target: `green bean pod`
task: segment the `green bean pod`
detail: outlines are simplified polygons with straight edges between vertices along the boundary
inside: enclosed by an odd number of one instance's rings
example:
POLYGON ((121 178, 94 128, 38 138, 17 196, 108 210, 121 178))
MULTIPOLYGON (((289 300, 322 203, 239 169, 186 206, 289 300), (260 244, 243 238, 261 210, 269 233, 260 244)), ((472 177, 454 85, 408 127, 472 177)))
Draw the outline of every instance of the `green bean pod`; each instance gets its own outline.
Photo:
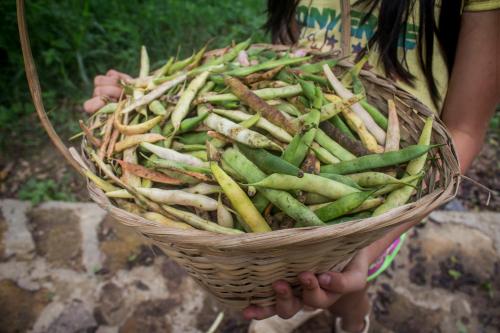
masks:
POLYGON ((328 151, 315 142, 313 142, 310 148, 314 152, 321 163, 326 164, 332 164, 340 162, 340 160, 328 151))
MULTIPOLYGON (((206 132, 195 132, 191 133, 187 133, 177 137, 178 141, 184 144, 205 144, 205 143, 209 138, 209 137, 206 132)), ((181 126, 182 128, 182 124, 181 122, 181 126)))
POLYGON ((284 102, 279 104, 274 105, 276 109, 291 115, 297 117, 301 115, 300 111, 293 105, 293 104, 284 102))
POLYGON ((371 217, 372 213, 370 212, 361 212, 359 213, 347 216, 344 216, 333 220, 326 223, 327 225, 331 225, 348 222, 362 219, 371 217))
POLYGON ((320 173, 320 176, 326 178, 339 182, 354 188, 361 190, 363 189, 360 185, 353 180, 347 176, 339 175, 340 174, 326 173, 320 173))
MULTIPOLYGON (((194 117, 184 119, 181 123, 177 132, 177 134, 180 134, 188 132, 203 122, 209 114, 209 112, 208 112, 200 114, 194 117)), ((170 122, 163 127, 162 131, 162 135, 167 136, 168 136, 174 132, 174 125, 170 122)))
POLYGON ((387 130, 388 126, 388 120, 376 107, 371 104, 365 99, 360 102, 361 106, 366 110, 377 124, 385 130, 387 130))
POLYGON ((184 144, 174 141, 172 145, 172 149, 173 149, 180 152, 184 151, 185 152, 190 152, 194 151, 205 150, 206 148, 207 147, 203 144, 192 144, 188 145, 184 144))
POLYGON ((328 86, 328 80, 325 78, 321 76, 315 75, 313 74, 303 73, 299 75, 300 78, 314 82, 326 87, 328 86))
POLYGON ((378 189, 374 194, 374 196, 382 195, 393 192, 394 191, 408 184, 412 185, 415 184, 414 182, 419 180, 423 175, 424 174, 416 174, 418 175, 409 176, 402 178, 401 178, 399 183, 396 183, 388 184, 378 189))
POLYGON ((259 192, 251 198, 252 201, 254 205, 260 213, 263 213, 265 209, 268 205, 269 204, 269 200, 260 192, 259 192))
POLYGON ((312 102, 313 109, 314 108, 319 110, 322 107, 324 98, 321 88, 317 86, 315 86, 315 96, 312 102))
POLYGON ((191 103, 194 98, 199 90, 204 86, 210 72, 207 71, 202 73, 191 81, 181 96, 171 116, 171 121, 174 127, 174 131, 178 131, 181 123, 189 112, 191 103))
POLYGON ((185 59, 177 61, 170 66, 167 71, 167 75, 171 75, 183 69, 189 65, 193 60, 194 58, 194 54, 189 57, 185 59))
POLYGON ((360 79, 357 75, 351 74, 352 82, 352 87, 353 93, 357 94, 361 94, 365 96, 366 96, 366 92, 364 87, 360 79))
POLYGON ((207 152, 204 150, 199 150, 195 151, 190 151, 186 153, 188 154, 197 158, 198 158, 203 161, 208 161, 207 152))
POLYGON ((383 167, 391 166, 407 162, 425 154, 431 149, 438 145, 412 145, 398 151, 384 152, 386 153, 365 155, 349 161, 343 161, 336 164, 321 166, 321 172, 341 174, 348 174, 360 172, 383 167))
POLYGON ((325 60, 312 64, 306 64, 296 67, 292 68, 295 70, 298 70, 305 73, 311 74, 315 74, 321 72, 323 72, 323 65, 326 64, 330 67, 332 68, 337 64, 338 60, 336 59, 327 59, 329 60, 325 60))
POLYGON ((152 162, 154 166, 154 168, 164 168, 174 170, 182 170, 186 171, 197 172, 206 174, 210 174, 211 173, 210 168, 205 167, 195 166, 182 162, 175 161, 158 158, 159 159, 152 160, 152 162))
POLYGON ((207 61, 206 65, 215 65, 224 64, 229 62, 235 59, 240 51, 247 49, 250 45, 251 43, 251 38, 248 39, 236 45, 226 53, 218 58, 214 58, 208 61, 207 61))
POLYGON ((313 83, 309 81, 299 79, 298 81, 302 88, 303 94, 309 101, 311 103, 313 102, 316 96, 316 91, 315 87, 313 83))
MULTIPOLYGON (((285 98, 292 97, 298 95, 302 93, 301 85, 298 84, 276 88, 265 88, 252 91, 259 97, 265 100, 280 98, 285 98)), ((213 95, 207 95, 199 97, 196 101, 196 103, 218 103, 230 101, 240 101, 236 95, 229 93, 225 94, 213 95)))
POLYGON ((296 78, 295 76, 291 74, 289 70, 285 68, 286 69, 281 70, 275 77, 275 79, 290 84, 294 84, 298 82, 296 82, 296 78))
POLYGON ((329 221, 344 215, 360 206, 365 200, 369 198, 372 192, 357 192, 344 196, 332 203, 322 207, 313 212, 324 222, 329 221))
MULTIPOLYGON (((248 128, 250 128, 254 126, 258 123, 261 118, 261 115, 258 113, 255 114, 243 120, 239 120, 240 121, 238 124, 243 127, 248 128)), ((232 119, 234 120, 238 120, 239 119, 232 119)), ((231 110, 230 112, 232 112, 231 110)))
MULTIPOLYGON (((297 200, 291 195, 288 192, 261 188, 257 190, 263 194, 266 198, 285 213, 296 221, 295 227, 316 226, 321 226, 325 224, 309 209, 297 200)), ((249 160, 237 150, 233 149, 227 149, 222 155, 222 159, 225 161, 244 178, 245 178, 247 182, 257 182, 265 178, 266 175, 249 160)))
POLYGON ((226 73, 228 76, 243 77, 249 75, 258 71, 269 70, 279 66, 284 66, 298 63, 306 61, 310 59, 310 56, 304 56, 306 57, 285 58, 269 60, 260 64, 252 66, 246 67, 240 67, 226 73))
POLYGON ((296 166, 300 166, 306 155, 316 135, 317 129, 319 122, 320 113, 316 110, 312 110, 304 116, 302 128, 310 128, 303 134, 296 134, 283 153, 282 158, 286 161, 296 166))
POLYGON ((261 187, 282 190, 299 190, 316 193, 332 199, 337 199, 349 194, 360 191, 357 189, 336 181, 316 175, 305 173, 301 178, 282 174, 273 174, 257 182, 250 184, 257 187, 261 187))
MULTIPOLYGON (((375 210, 373 215, 376 216, 384 213, 392 209, 405 204, 410 199, 415 187, 418 183, 418 179, 414 179, 411 183, 391 192, 387 197, 385 202, 375 210)), ((415 176, 422 172, 427 158, 427 151, 412 159, 408 164, 406 168, 406 173, 411 176, 415 176)), ((434 145, 429 146, 431 138, 433 121, 433 117, 427 117, 425 124, 418 142, 419 146, 433 147, 434 145)))
POLYGON ((360 103, 365 110, 367 111, 377 124, 385 130, 387 130, 388 126, 388 119, 374 106, 367 101, 366 97, 366 92, 364 87, 358 75, 352 73, 351 77, 352 79, 352 89, 355 94, 360 94, 365 95, 365 97, 360 103))
POLYGON ((321 146, 327 150, 332 154, 342 161, 347 161, 352 160, 357 157, 351 153, 347 150, 341 146, 327 135, 320 129, 318 128, 315 135, 315 141, 321 146))
POLYGON ((350 129, 340 116, 341 115, 336 115, 329 119, 329 120, 331 123, 343 133, 350 138, 354 140, 358 140, 356 138, 350 129))
POLYGON ((401 180, 384 173, 378 172, 373 172, 365 172, 353 174, 346 176, 352 180, 360 186, 367 187, 376 187, 396 183, 401 183, 401 180))
POLYGON ((251 148, 245 145, 240 144, 236 145, 243 155, 256 165, 259 169, 263 170, 267 174, 275 173, 279 173, 291 175, 300 177, 303 175, 303 171, 300 168, 273 154, 264 149, 257 149, 251 148))
POLYGON ((161 102, 157 100, 154 100, 148 105, 149 109, 153 114, 158 115, 165 116, 167 115, 167 111, 161 102))
POLYGON ((199 94, 202 94, 210 92, 214 88, 215 84, 214 82, 210 81, 208 82, 206 82, 204 86, 200 89, 199 94))
POLYGON ((163 76, 167 74, 170 68, 173 64, 175 60, 175 58, 174 57, 170 57, 166 63, 156 72, 154 78, 157 78, 163 76))

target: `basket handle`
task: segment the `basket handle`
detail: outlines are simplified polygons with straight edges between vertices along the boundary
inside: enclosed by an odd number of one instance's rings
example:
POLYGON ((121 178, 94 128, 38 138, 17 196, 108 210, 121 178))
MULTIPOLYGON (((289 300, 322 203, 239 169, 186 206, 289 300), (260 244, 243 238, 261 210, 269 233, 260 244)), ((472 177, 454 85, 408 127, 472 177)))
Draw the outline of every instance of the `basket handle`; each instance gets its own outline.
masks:
POLYGON ((26 74, 29 87, 35 108, 41 123, 45 130, 56 147, 70 165, 80 173, 82 173, 82 169, 76 161, 71 155, 68 149, 54 129, 47 115, 43 102, 39 80, 30 45, 29 38, 25 16, 25 5, 24 0, 17 0, 17 20, 21 46, 25 67, 26 74))
POLYGON ((351 42, 350 44, 351 38, 351 9, 350 0, 341 0, 341 26, 342 30, 341 35, 341 49, 343 58, 351 54, 351 42))

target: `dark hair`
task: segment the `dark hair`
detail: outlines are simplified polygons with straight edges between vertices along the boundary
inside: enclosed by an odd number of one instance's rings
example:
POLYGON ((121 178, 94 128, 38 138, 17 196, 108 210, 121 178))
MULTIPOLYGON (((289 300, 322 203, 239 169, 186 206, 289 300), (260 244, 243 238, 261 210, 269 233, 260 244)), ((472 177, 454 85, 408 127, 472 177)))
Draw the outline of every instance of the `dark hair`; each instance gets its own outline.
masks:
MULTIPOLYGON (((377 44, 382 63, 387 76, 394 76, 411 85, 415 76, 409 72, 406 60, 406 49, 402 58, 398 56, 398 46, 401 36, 406 39, 407 22, 413 13, 414 6, 418 4, 420 13, 419 22, 419 31, 417 43, 418 53, 418 58, 434 103, 437 105, 439 100, 444 96, 439 95, 432 69, 434 46, 434 38, 436 37, 443 52, 447 68, 450 73, 453 66, 456 50, 460 25, 461 7, 461 1, 453 0, 441 0, 441 8, 438 19, 435 15, 435 8, 436 0, 358 0, 355 5, 365 6, 368 10, 366 15, 361 19, 360 25, 366 22, 375 9, 379 8, 377 27, 366 48, 362 51, 361 55, 369 48, 377 44), (435 24, 437 18, 440 24, 435 24)), ((268 0, 268 19, 265 26, 272 36, 273 42, 289 44, 296 42, 299 35, 291 28, 295 23, 295 11, 299 0, 268 0)))

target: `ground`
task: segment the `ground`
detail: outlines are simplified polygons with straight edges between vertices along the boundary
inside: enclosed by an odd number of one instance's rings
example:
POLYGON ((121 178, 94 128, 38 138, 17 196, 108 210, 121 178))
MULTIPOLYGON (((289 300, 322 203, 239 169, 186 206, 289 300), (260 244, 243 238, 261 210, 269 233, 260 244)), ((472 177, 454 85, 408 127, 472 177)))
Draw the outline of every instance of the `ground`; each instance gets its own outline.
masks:
MULTIPOLYGON (((217 332, 245 332, 249 323, 236 311, 223 307, 189 277, 185 271, 135 232, 115 221, 93 203, 47 202, 37 206, 18 200, 7 199, 0 202, 0 332, 206 332, 220 312, 226 314, 217 332)), ((425 223, 414 229, 392 267, 371 286, 373 332, 496 332, 500 324, 500 234, 500 213, 488 212, 481 213, 449 211, 435 211, 425 223)), ((333 318, 324 312, 297 329, 296 333, 331 332, 333 318)))

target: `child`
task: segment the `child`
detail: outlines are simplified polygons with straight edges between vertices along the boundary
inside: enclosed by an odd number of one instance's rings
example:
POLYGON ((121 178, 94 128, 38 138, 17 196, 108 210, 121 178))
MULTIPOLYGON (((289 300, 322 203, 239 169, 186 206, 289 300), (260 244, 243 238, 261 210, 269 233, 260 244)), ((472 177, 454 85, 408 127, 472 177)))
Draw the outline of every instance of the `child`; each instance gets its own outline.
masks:
MULTIPOLYGON (((350 47, 351 58, 361 55, 369 50, 369 64, 376 72, 392 78, 403 88, 410 92, 438 114, 447 126, 453 138, 463 173, 467 170, 480 150, 491 117, 500 98, 500 52, 500 0, 397 0, 361 0, 351 3, 347 0, 268 0, 268 27, 275 43, 296 44, 323 50, 340 50, 342 42, 350 47), (350 18, 349 22, 340 20, 342 9, 350 18), (351 24, 350 37, 341 31, 347 31, 351 24)), ((330 272, 317 276, 307 271, 298 276, 304 290, 300 298, 293 296, 289 285, 283 281, 276 281, 273 285, 277 299, 276 306, 265 308, 251 306, 244 310, 245 318, 261 320, 252 324, 251 329, 255 332, 289 332, 318 311, 299 312, 304 306, 309 309, 330 309, 337 318, 336 332, 367 332, 370 306, 367 294, 367 279, 372 279, 381 272, 394 257, 404 239, 404 232, 419 222, 418 220, 394 228, 378 241, 361 250, 341 273, 330 272), (294 318, 286 322, 280 318, 294 318)), ((129 76, 112 70, 104 76, 96 76, 94 96, 83 105, 86 111, 93 112, 104 105, 103 99, 117 99, 121 92, 117 81, 129 76)))

